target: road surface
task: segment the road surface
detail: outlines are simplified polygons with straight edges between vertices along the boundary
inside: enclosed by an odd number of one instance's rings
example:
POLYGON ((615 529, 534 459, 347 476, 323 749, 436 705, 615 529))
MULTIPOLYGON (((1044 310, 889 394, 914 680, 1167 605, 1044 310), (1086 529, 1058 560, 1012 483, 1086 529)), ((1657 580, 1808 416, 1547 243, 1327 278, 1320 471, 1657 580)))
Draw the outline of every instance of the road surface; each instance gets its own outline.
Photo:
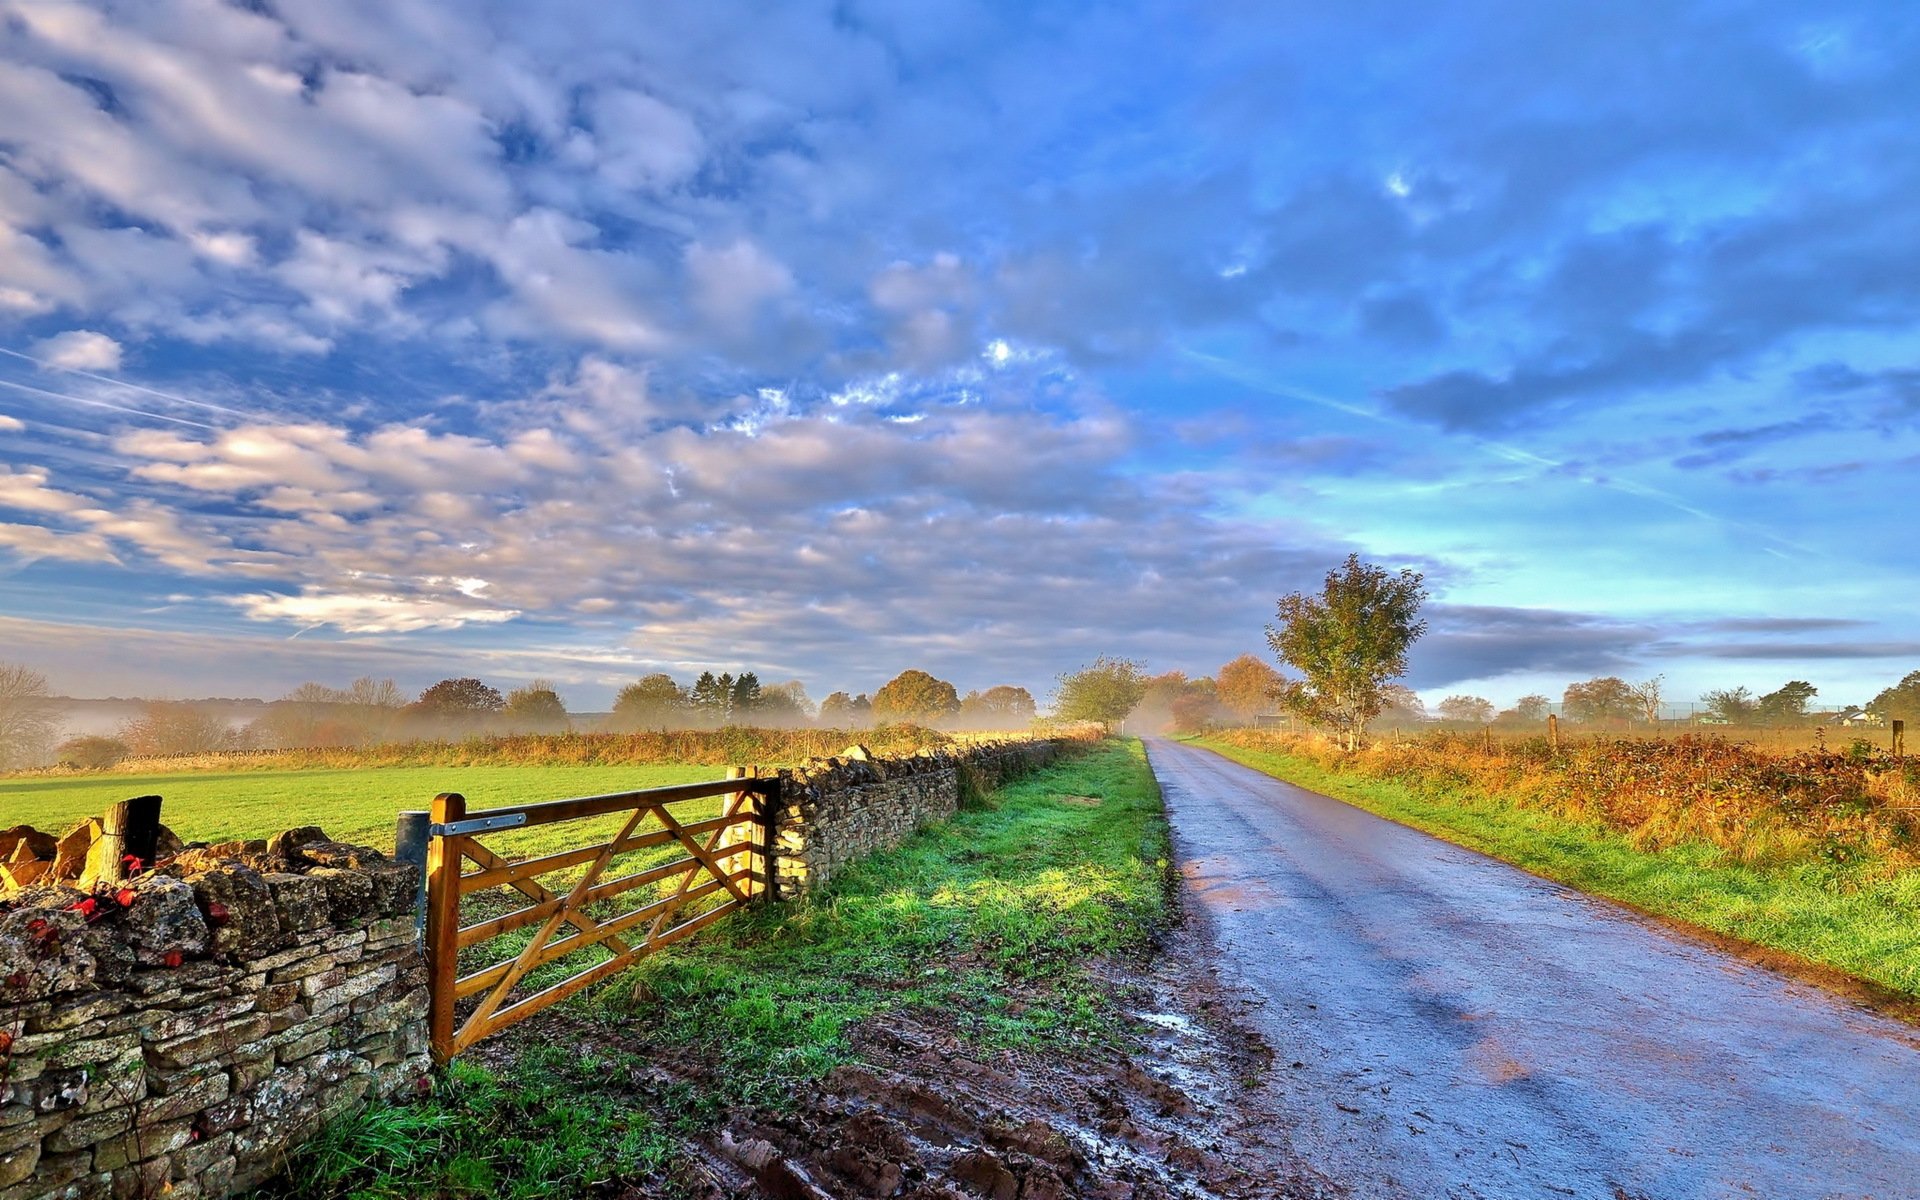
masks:
POLYGON ((1622 909, 1180 743, 1152 741, 1149 754, 1165 795, 1190 901, 1211 928, 1230 978, 1254 993, 1252 1023, 1278 1054, 1263 1105, 1277 1113, 1275 1138, 1361 1197, 1648 1200, 1736 1197, 1913 1200, 1920 1195, 1920 1032, 1812 987, 1737 960, 1622 909))

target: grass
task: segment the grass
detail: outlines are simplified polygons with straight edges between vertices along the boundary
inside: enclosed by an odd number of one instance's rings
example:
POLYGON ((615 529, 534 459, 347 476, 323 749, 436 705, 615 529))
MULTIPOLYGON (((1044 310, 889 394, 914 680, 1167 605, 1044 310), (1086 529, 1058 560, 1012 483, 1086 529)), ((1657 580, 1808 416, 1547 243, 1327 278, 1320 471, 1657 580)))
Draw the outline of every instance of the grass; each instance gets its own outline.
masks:
MULTIPOLYGON (((722 770, 708 765, 643 764, 611 766, 443 766, 211 771, 146 775, 103 774, 0 777, 0 826, 27 823, 57 834, 117 801, 146 793, 164 796, 162 820, 185 840, 215 841, 269 837, 291 826, 318 824, 336 839, 391 848, 396 814, 404 809, 424 809, 437 792, 463 793, 472 808, 629 790, 717 778, 722 770)), ((600 832, 586 824, 565 824, 488 840, 502 854, 534 854, 579 843, 583 833, 600 832)))
POLYGON ((1124 1020, 1089 960, 1144 954, 1166 914, 1167 833, 1158 791, 1138 741, 1108 742, 976 801, 951 820, 853 865, 807 902, 741 914, 646 961, 598 994, 562 1006, 572 1019, 605 1030, 586 1065, 570 1051, 533 1047, 504 1075, 457 1063, 434 1098, 373 1109, 333 1130, 309 1166, 292 1171, 300 1196, 556 1196, 580 1194, 583 1182, 658 1172, 678 1135, 710 1127, 717 1111, 740 1106, 789 1108, 808 1082, 857 1057, 850 1032, 859 1022, 891 1013, 934 1013, 981 1047, 1069 1048, 1120 1040, 1124 1020), (696 1059, 716 1080, 701 1098, 636 1089, 612 1045, 696 1059), (553 1145, 557 1132, 530 1136, 527 1118, 563 1093, 578 1125, 553 1145), (423 1137, 437 1150, 418 1153, 423 1137))
POLYGON ((1854 976, 1911 998, 1920 998, 1920 868, 1888 869, 1879 861, 1743 854, 1734 848, 1696 839, 1651 845, 1594 817, 1585 817, 1481 788, 1453 773, 1370 777, 1360 759, 1333 765, 1310 756, 1215 738, 1194 739, 1235 761, 1592 893, 1854 976))

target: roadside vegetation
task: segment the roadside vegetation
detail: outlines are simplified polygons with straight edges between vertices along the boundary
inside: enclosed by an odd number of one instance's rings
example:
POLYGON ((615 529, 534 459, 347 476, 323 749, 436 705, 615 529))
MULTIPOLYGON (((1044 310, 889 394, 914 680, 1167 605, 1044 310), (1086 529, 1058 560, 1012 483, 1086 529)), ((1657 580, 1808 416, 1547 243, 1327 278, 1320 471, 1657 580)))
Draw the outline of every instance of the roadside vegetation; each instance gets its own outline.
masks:
POLYGON ((1776 753, 1712 737, 1663 739, 1580 738, 1554 749, 1544 737, 1499 740, 1446 732, 1382 740, 1353 753, 1324 738, 1237 729, 1194 739, 1237 761, 1596 894, 1841 971, 1912 997, 1920 997, 1920 765, 1859 739, 1842 748, 1776 753))
POLYGON ((654 957, 594 995, 575 999, 503 1038, 485 1054, 495 1066, 456 1062, 431 1098, 375 1108, 334 1128, 283 1185, 291 1196, 411 1197, 425 1195, 532 1197, 619 1194, 631 1182, 670 1192, 673 1163, 684 1138, 712 1130, 717 1114, 747 1108, 779 1113, 832 1068, 859 1061, 857 1029, 891 1015, 932 1015, 973 1045, 1041 1050, 1120 1041, 1124 1025, 1099 966, 1143 956, 1166 917, 1168 840, 1159 795, 1138 742, 1107 741, 989 796, 974 798, 955 819, 857 863, 810 901, 740 914, 654 957))

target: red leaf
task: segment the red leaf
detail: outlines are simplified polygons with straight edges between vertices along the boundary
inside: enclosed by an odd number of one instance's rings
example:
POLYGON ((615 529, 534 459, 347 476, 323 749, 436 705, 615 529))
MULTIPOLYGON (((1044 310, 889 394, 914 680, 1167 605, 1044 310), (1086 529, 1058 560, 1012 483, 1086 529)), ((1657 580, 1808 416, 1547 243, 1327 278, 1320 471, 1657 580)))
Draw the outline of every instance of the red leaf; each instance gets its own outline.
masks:
POLYGON ((14 1035, 8 1031, 0 1031, 0 1056, 4 1056, 11 1051, 14 1039, 14 1035))
POLYGON ((224 904, 218 901, 211 901, 208 905, 207 917, 210 922, 216 924, 225 923, 229 918, 229 910, 224 904))
POLYGON ((163 957, 164 965, 169 968, 177 968, 183 963, 183 953, 177 949, 172 949, 167 951, 163 957))
POLYGON ((130 888, 121 888, 116 895, 116 900, 121 907, 128 908, 134 904, 136 897, 134 890, 130 888))

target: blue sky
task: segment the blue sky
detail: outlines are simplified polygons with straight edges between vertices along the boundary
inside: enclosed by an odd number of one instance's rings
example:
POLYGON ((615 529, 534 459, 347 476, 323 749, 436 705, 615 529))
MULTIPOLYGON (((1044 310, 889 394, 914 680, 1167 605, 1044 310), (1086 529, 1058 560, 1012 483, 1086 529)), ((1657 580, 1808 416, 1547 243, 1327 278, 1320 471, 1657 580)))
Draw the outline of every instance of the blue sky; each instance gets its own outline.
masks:
POLYGON ((1599 674, 1667 677, 1669 696, 1811 679, 1825 703, 1859 702, 1920 663, 1911 491, 1920 463, 1920 154, 1913 141, 1920 12, 1906 3, 978 4, 955 0, 805 4, 0 2, 0 659, 31 662, 69 694, 276 695, 304 680, 552 677, 584 709, 639 673, 746 667, 827 690, 869 690, 909 665, 973 686, 1032 686, 1105 652, 1199 673, 1260 645, 1275 596, 1312 583, 1348 552, 1425 571, 1434 597, 1409 680, 1431 698, 1466 690, 1501 701, 1599 674))

